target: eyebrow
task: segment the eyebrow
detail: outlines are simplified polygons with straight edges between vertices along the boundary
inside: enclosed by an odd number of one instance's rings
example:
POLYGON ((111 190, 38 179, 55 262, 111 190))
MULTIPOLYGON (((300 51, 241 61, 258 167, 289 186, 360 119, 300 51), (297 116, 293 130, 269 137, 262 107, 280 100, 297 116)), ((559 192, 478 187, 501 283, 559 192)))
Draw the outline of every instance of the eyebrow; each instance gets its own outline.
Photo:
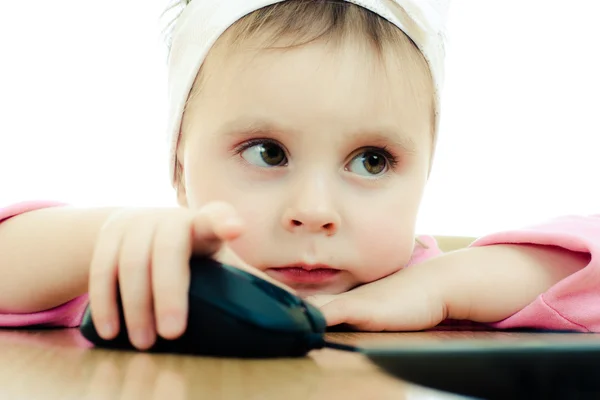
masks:
MULTIPOLYGON (((345 137, 349 142, 363 142, 372 146, 378 146, 391 145, 401 150, 407 154, 413 154, 417 152, 418 146, 414 139, 404 132, 400 130, 389 127, 379 127, 359 130, 352 132, 348 132, 345 137)), ((300 130, 278 124, 270 120, 257 118, 239 118, 228 122, 222 126, 219 132, 227 136, 240 136, 244 137, 255 136, 259 134, 273 135, 287 133, 294 135, 301 135, 300 130)))
POLYGON ((246 118, 239 118, 228 122, 222 126, 219 132, 227 136, 253 136, 259 133, 268 134, 280 134, 285 132, 297 135, 301 134, 299 130, 277 124, 270 120, 256 118, 252 119, 246 118))
POLYGON ((355 142, 364 142, 373 145, 385 146, 386 144, 390 144, 394 147, 402 150, 403 153, 410 154, 416 154, 418 146, 412 137, 406 134, 397 130, 388 128, 378 128, 376 129, 372 129, 359 131, 347 134, 348 140, 355 142))

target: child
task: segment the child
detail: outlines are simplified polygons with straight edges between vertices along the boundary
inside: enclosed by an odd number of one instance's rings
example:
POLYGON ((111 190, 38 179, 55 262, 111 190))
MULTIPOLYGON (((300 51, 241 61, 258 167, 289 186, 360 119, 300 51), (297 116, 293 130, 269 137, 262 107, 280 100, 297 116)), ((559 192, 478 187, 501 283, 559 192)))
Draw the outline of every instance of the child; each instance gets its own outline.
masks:
POLYGON ((173 209, 78 209, 55 203, 21 203, 0 212, 0 326, 77 326, 89 300, 101 336, 112 339, 120 329, 115 301, 118 280, 129 336, 139 350, 150 347, 158 335, 172 339, 184 332, 187 313, 188 260, 191 253, 209 255, 282 284, 320 306, 330 325, 346 323, 363 330, 423 330, 451 320, 466 320, 497 328, 528 327, 600 331, 600 217, 564 217, 533 227, 485 236, 466 249, 442 255, 432 237, 415 237, 415 221, 432 162, 436 140, 443 67, 443 18, 446 1, 386 0, 338 1, 326 0, 192 0, 175 23, 169 63, 170 110, 173 145, 173 181, 180 207, 173 209))

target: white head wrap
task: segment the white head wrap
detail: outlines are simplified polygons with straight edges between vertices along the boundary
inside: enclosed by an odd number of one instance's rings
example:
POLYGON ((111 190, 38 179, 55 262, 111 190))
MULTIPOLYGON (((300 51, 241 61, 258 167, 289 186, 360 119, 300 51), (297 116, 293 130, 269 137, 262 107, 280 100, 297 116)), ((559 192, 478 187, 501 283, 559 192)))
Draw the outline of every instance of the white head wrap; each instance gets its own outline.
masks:
MULTIPOLYGON (((170 163, 172 184, 175 178, 176 154, 184 108, 200 67, 211 48, 222 34, 239 19, 256 10, 285 0, 193 0, 183 11, 177 20, 173 29, 169 57, 168 76, 169 105, 167 126, 170 143, 170 163)), ((440 92, 444 79, 445 38, 444 34, 447 15, 450 0, 344 0, 369 10, 388 20, 402 30, 419 48, 429 65, 433 79, 435 100, 436 130, 438 126, 440 92)))

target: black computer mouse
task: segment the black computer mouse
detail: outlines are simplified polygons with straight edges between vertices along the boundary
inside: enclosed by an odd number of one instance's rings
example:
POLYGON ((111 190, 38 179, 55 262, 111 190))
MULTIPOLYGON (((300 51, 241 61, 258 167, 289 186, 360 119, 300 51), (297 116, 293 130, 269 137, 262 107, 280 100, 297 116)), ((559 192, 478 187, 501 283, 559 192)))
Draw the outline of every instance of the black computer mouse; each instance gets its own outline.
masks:
MULTIPOLYGON (((263 279, 239 269, 204 257, 192 257, 190 261, 191 277, 189 292, 189 308, 187 329, 178 339, 169 340, 159 337, 152 348, 147 352, 185 354, 242 358, 305 357, 308 352, 325 346, 324 336, 326 321, 319 310, 299 297, 263 279)), ((85 312, 80 328, 84 337, 97 347, 135 350, 129 339, 119 298, 121 322, 119 335, 114 340, 104 340, 98 334, 93 323, 89 307, 85 312)))

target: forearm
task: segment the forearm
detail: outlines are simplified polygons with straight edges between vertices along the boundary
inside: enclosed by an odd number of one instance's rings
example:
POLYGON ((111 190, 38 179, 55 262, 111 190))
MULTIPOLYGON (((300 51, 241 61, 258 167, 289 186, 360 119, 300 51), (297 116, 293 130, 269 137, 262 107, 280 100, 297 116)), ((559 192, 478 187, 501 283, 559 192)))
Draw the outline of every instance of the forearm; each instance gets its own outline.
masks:
POLYGON ((78 209, 66 207, 53 207, 21 214, 0 223, 0 312, 23 313, 46 310, 64 303, 86 292, 88 283, 88 272, 96 238, 101 227, 114 209, 78 209))
POLYGON ((446 305, 447 317, 453 319, 463 319, 486 323, 500 321, 514 314, 529 304, 555 284, 589 264, 590 254, 573 252, 558 247, 529 245, 492 245, 481 247, 475 247, 449 253, 426 262, 422 266, 440 288, 446 305))

